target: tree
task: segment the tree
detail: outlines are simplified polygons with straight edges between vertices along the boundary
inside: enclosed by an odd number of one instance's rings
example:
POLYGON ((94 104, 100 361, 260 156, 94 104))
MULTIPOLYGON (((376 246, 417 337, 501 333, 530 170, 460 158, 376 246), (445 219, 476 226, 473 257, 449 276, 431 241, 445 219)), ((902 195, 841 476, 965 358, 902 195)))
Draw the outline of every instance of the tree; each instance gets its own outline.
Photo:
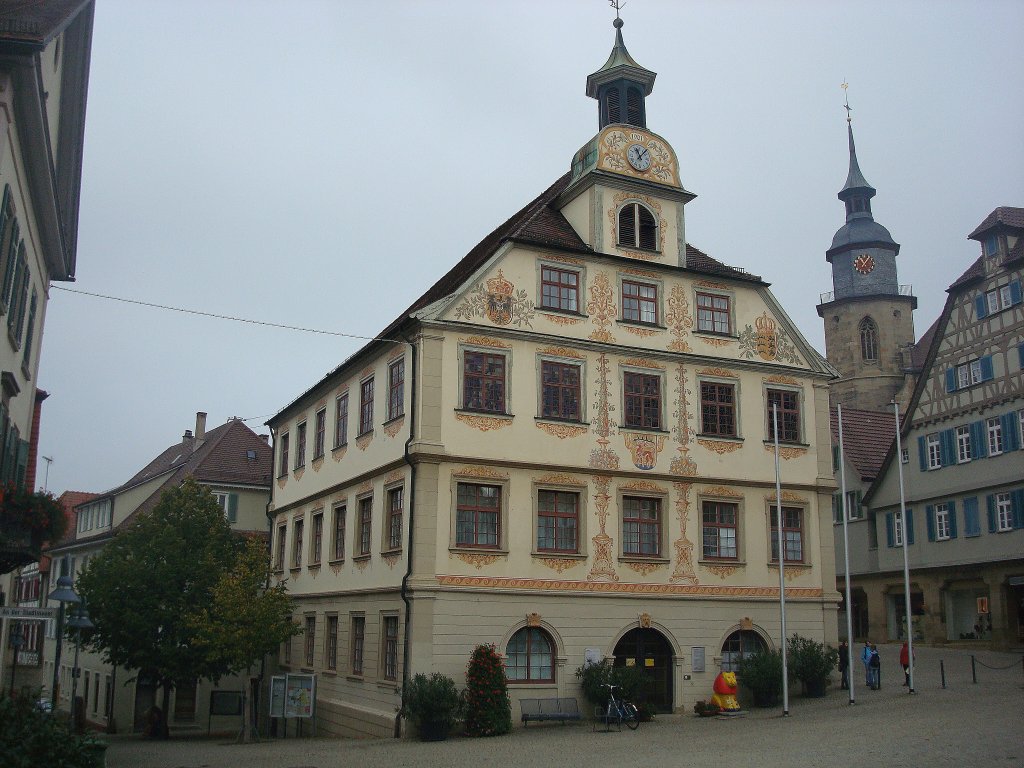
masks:
MULTIPOLYGON (((222 510, 208 489, 189 478, 181 486, 165 490, 153 511, 141 514, 135 523, 114 537, 99 555, 91 559, 78 581, 78 589, 87 602, 90 617, 95 627, 86 645, 102 653, 105 662, 137 671, 137 675, 151 677, 163 691, 160 736, 167 738, 167 712, 173 687, 205 678, 216 680, 238 668, 238 658, 198 641, 196 612, 209 609, 223 580, 247 557, 244 540, 232 533, 222 510)), ((269 635, 276 636, 274 628, 262 627, 269 635)), ((249 596, 253 600, 258 593, 254 590, 249 596)))
POLYGON ((467 669, 466 706, 465 724, 467 733, 476 736, 489 736, 509 733, 512 727, 511 706, 508 694, 506 673, 501 658, 493 645, 482 644, 476 647, 471 656, 467 669))
MULTIPOLYGON (((188 623, 194 633, 194 647, 206 654, 207 659, 222 667, 227 675, 251 669, 261 659, 278 648, 284 641, 301 632, 299 625, 291 620, 291 603, 283 583, 270 587, 270 565, 266 545, 255 539, 250 539, 230 570, 223 573, 212 589, 209 601, 190 614, 188 623)), ((255 734, 255 710, 257 685, 250 692, 250 706, 246 707, 246 725, 243 731, 243 741, 249 741, 255 734)))

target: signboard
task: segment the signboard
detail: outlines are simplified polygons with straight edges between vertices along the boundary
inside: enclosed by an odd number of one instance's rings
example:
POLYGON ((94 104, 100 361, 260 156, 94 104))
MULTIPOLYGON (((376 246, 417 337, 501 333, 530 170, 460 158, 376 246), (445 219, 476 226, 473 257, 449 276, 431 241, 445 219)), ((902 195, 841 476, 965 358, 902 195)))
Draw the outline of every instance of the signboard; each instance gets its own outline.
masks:
POLYGON ((315 697, 315 679, 313 674, 288 674, 286 678, 284 712, 284 718, 311 718, 313 714, 313 709, 315 697))
POLYGON ((56 608, 50 608, 18 607, 12 606, 10 607, 0 607, 0 618, 8 618, 18 620, 30 620, 51 619, 56 616, 56 608))
POLYGON ((705 647, 696 647, 691 647, 691 666, 692 672, 705 672, 705 647))
POLYGON ((601 650, 598 648, 589 647, 585 649, 584 666, 588 667, 594 664, 599 664, 603 657, 601 650))
POLYGON ((279 718, 284 716, 284 709, 286 682, 286 676, 275 676, 271 678, 270 703, 270 707, 269 716, 279 718))
POLYGON ((243 714, 243 700, 241 691, 229 691, 213 690, 210 695, 210 716, 239 716, 243 714))

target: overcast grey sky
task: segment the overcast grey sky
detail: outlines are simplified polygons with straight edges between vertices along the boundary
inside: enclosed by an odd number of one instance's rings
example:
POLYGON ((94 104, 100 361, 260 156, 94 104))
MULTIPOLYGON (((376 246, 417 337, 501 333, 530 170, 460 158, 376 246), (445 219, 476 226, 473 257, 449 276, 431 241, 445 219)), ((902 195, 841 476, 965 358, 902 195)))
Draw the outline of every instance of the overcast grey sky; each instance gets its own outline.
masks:
MULTIPOLYGON (((604 0, 486 2, 97 0, 89 93, 77 279, 69 288, 263 321, 368 336, 379 331, 482 238, 569 169, 571 157, 597 130, 597 103, 585 96, 585 77, 603 64, 613 44, 612 12, 604 0)), ((719 260, 763 276, 809 341, 824 351, 818 297, 833 286, 824 254, 845 216, 837 197, 849 165, 841 83, 848 79, 860 167, 878 192, 872 211, 900 244, 899 277, 920 297, 915 326, 920 337, 941 311, 946 288, 979 254, 966 236, 995 206, 1024 206, 1024 101, 1020 96, 1024 4, 1016 0, 886 2, 629 0, 623 10, 625 42, 636 61, 659 74, 648 105, 648 127, 674 144, 685 187, 699 196, 687 206, 687 240, 719 260)), ((98 299, 54 289, 48 307, 38 385, 52 396, 44 403, 40 454, 51 457, 48 490, 104 491, 123 482, 194 425, 195 411, 208 411, 210 428, 240 415, 259 433, 264 421, 362 345, 358 340, 241 324, 98 299)))

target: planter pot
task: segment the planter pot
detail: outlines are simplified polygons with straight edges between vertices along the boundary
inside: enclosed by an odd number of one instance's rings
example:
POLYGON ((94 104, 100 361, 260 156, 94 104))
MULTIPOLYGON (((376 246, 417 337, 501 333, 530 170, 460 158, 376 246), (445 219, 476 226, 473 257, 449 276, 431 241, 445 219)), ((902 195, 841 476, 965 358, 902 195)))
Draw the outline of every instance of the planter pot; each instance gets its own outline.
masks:
POLYGON ((825 680, 804 681, 805 696, 815 698, 825 697, 827 681, 825 680))
POLYGON ((755 706, 762 708, 768 708, 777 706, 779 701, 779 695, 777 691, 762 691, 754 690, 752 693, 755 706))
POLYGON ((448 722, 444 721, 424 721, 419 724, 419 735, 421 741, 443 741, 447 739, 450 730, 448 722))
POLYGON ((107 765, 105 760, 108 744, 104 742, 94 742, 81 745, 83 753, 90 757, 92 765, 96 768, 103 768, 107 765))
POLYGON ((697 712, 699 717, 716 717, 721 711, 714 711, 702 710, 697 712))

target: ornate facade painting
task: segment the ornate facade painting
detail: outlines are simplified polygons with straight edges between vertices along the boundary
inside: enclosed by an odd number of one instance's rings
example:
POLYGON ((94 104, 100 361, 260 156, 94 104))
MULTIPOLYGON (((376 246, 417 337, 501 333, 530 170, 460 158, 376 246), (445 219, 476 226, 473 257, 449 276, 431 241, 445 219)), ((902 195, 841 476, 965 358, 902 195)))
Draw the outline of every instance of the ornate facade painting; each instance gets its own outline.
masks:
POLYGON ((675 337, 668 347, 671 351, 684 352, 689 352, 693 350, 684 338, 694 324, 685 290, 682 285, 675 285, 668 296, 667 304, 668 308, 665 317, 666 323, 671 333, 675 337))
POLYGON ((688 523, 689 501, 689 493, 692 483, 673 483, 676 494, 675 508, 680 530, 680 537, 673 544, 676 556, 676 565, 669 579, 671 583, 682 583, 695 585, 699 583, 694 567, 693 558, 694 543, 687 538, 686 531, 688 523))
POLYGON ((626 433, 624 437, 626 447, 630 452, 635 467, 642 470, 651 470, 655 468, 658 456, 665 445, 665 437, 660 435, 654 436, 631 433, 626 433))
POLYGON ((673 459, 670 469, 673 474, 691 477, 697 475, 697 465, 689 454, 689 447, 693 440, 693 435, 688 425, 689 403, 690 394, 687 388, 686 370, 681 363, 677 368, 675 379, 676 385, 676 404, 677 409, 675 413, 676 422, 673 428, 673 435, 677 443, 678 456, 673 459))
POLYGON ((768 316, 767 311, 755 320, 754 327, 748 324, 739 337, 741 356, 750 359, 756 356, 766 361, 777 361, 798 364, 802 363, 789 336, 774 319, 768 316))
POLYGON ((515 290, 514 284, 506 279, 499 268, 497 275, 480 284, 455 310, 455 319, 471 319, 475 317, 485 317, 496 325, 501 326, 532 327, 532 320, 535 314, 535 306, 533 301, 529 299, 525 289, 515 290))
POLYGON ((613 470, 619 468, 619 456, 609 448, 611 436, 617 427, 617 423, 612 419, 611 414, 614 408, 610 401, 610 363, 606 354, 601 354, 598 358, 596 368, 598 377, 596 383, 597 400, 593 409, 595 416, 593 431, 598 435, 598 447, 592 450, 589 462, 590 467, 598 469, 613 470))
POLYGON ((608 342, 615 341, 609 330, 616 317, 617 309, 611 284, 607 274, 600 271, 595 277, 589 289, 590 298, 586 306, 587 312, 595 326, 595 330, 590 334, 589 338, 596 341, 608 342))
POLYGON ((618 582, 619 578, 615 571, 613 555, 614 541, 606 532, 610 497, 609 491, 610 477, 606 476, 596 476, 594 480, 596 487, 596 492, 594 496, 599 523, 599 532, 591 539, 594 546, 594 561, 591 569, 587 576, 587 581, 599 581, 618 582))

